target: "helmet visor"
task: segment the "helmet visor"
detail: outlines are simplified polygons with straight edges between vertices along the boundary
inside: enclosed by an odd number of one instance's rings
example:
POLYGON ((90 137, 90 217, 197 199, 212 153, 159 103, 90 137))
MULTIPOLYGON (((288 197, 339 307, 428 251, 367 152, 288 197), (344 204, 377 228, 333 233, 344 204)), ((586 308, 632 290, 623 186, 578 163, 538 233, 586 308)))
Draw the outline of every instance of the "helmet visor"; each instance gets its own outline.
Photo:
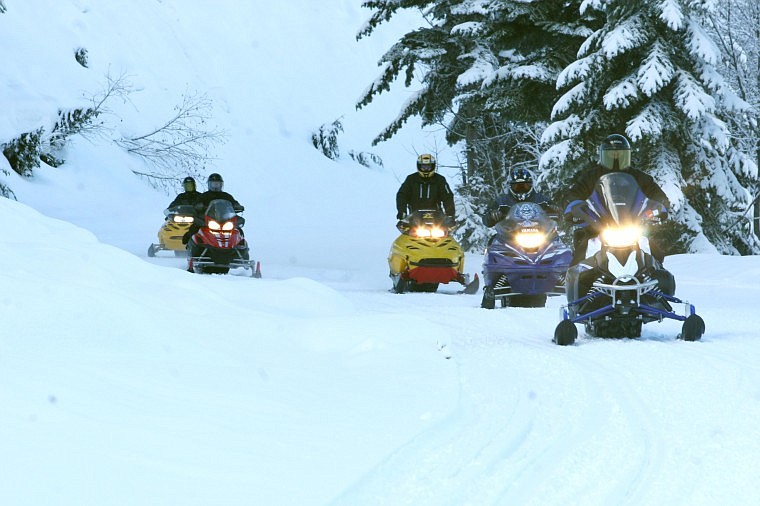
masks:
POLYGON ((606 150, 602 149, 600 156, 600 164, 609 169, 614 170, 622 170, 630 166, 631 162, 631 154, 630 150, 606 150))
POLYGON ((183 183, 184 192, 189 192, 194 191, 196 190, 196 186, 194 181, 187 181, 183 183))
POLYGON ((518 182, 512 183, 510 185, 512 192, 519 194, 524 194, 530 192, 532 188, 532 183, 527 181, 518 182))
POLYGON ((223 186, 223 181, 213 180, 208 182, 208 187, 210 191, 221 191, 223 186))
POLYGON ((422 163, 418 165, 418 169, 419 171, 427 173, 432 172, 435 170, 435 164, 429 163, 422 163))

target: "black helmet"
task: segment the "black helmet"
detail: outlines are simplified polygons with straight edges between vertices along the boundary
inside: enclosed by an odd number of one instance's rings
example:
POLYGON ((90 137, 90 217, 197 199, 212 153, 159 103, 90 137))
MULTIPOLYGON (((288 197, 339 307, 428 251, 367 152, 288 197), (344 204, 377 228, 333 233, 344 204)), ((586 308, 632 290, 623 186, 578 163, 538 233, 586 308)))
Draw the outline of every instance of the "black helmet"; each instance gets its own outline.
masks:
POLYGON ((222 191, 223 185, 223 180, 221 175, 217 173, 212 173, 208 178, 207 183, 209 191, 222 191))
POLYGON ((631 166, 631 147, 629 142, 624 136, 617 134, 611 134, 601 144, 599 148, 599 164, 611 170, 623 170, 631 166))
POLYGON ((508 183, 509 191, 514 198, 520 201, 524 201, 532 191, 533 182, 533 178, 530 172, 523 168, 511 170, 508 179, 508 183))
POLYGON ((419 174, 424 178, 430 178, 435 173, 436 167, 436 161, 435 157, 431 154, 420 154, 417 159, 417 169, 419 174))
POLYGON ((185 192, 189 192, 196 191, 196 183, 194 178, 189 176, 185 178, 184 179, 182 183, 185 192))

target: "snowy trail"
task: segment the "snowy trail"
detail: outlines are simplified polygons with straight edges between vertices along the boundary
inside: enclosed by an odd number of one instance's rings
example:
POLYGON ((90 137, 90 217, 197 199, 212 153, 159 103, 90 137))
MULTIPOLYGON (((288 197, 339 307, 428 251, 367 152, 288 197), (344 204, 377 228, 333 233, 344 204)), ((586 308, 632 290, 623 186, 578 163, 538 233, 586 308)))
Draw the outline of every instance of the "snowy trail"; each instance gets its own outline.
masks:
MULTIPOLYGON (((746 503, 758 475, 755 463, 760 447, 756 420, 760 418, 760 363, 756 332, 747 334, 747 309, 715 299, 716 288, 746 292, 748 302, 760 295, 742 269, 730 267, 742 260, 720 258, 722 266, 694 270, 690 256, 672 259, 680 294, 691 300, 707 323, 707 334, 702 342, 686 343, 675 339, 681 323, 669 321, 646 325, 640 340, 609 340, 581 337, 575 346, 559 347, 550 342, 563 298, 550 298, 545 308, 480 309, 480 295, 458 295, 459 285, 442 286, 437 294, 392 294, 383 266, 361 271, 263 263, 264 280, 233 276, 198 276, 176 273, 182 284, 209 290, 213 298, 234 308, 238 317, 260 326, 265 315, 271 338, 245 344, 247 361, 257 362, 264 356, 302 355, 298 343, 305 343, 310 356, 322 357, 305 371, 311 382, 307 394, 291 391, 289 396, 319 399, 319 403, 285 423, 275 415, 290 404, 270 394, 273 378, 292 389, 282 375, 299 373, 267 369, 270 379, 256 387, 271 412, 263 421, 273 437, 265 443, 255 438, 245 445, 253 452, 300 453, 301 465, 291 471, 304 477, 301 489, 284 491, 261 475, 261 497, 277 497, 280 503, 353 505, 617 505, 746 503), (281 294, 289 297, 292 288, 304 290, 286 306, 273 300, 281 294), (328 356, 335 364, 330 372, 318 364, 328 356), (254 293, 259 303, 254 312, 247 302, 254 293), (368 403, 364 392, 372 392, 373 400, 368 403), (735 462, 728 474, 724 463, 735 462)), ((230 385, 242 381, 256 385, 263 369, 247 372, 243 369, 227 373, 230 385)), ((183 269, 182 258, 144 259, 171 269, 183 269)), ((216 417, 238 416, 233 397, 216 417)), ((234 356, 237 341, 221 343, 223 353, 234 356)), ((468 259, 470 273, 478 269, 478 256, 468 259)), ((244 438, 243 421, 236 424, 244 438)))
MULTIPOLYGON (((497 504, 579 504, 631 504, 684 503, 683 490, 692 490, 688 504, 711 504, 716 497, 742 500, 740 489, 751 482, 754 471, 739 472, 727 481, 706 479, 704 471, 714 457, 727 453, 719 440, 734 432, 747 432, 745 425, 756 416, 737 416, 748 409, 732 400, 721 403, 721 392, 724 388, 746 392, 757 399, 757 389, 748 378, 758 378, 757 351, 745 356, 732 349, 721 353, 720 330, 711 335, 710 324, 720 320, 720 312, 696 304, 708 322, 708 334, 702 343, 686 343, 675 339, 681 323, 669 321, 647 325, 639 340, 607 340, 581 337, 577 346, 562 349, 550 343, 561 299, 550 299, 546 308, 481 310, 478 297, 450 297, 440 294, 408 295, 404 297, 370 295, 366 306, 422 314, 448 329, 452 359, 459 385, 455 408, 447 418, 398 448, 336 500, 334 504, 439 504, 462 505, 497 504), (749 376, 738 371, 753 371, 749 376)), ((690 290, 693 300, 706 299, 711 287, 689 281, 686 275, 682 291, 690 290)), ((760 455, 758 443, 745 441, 744 455, 760 455)))
MULTIPOLYGON (((459 382, 456 408, 446 420, 395 451, 337 504, 562 504, 589 489, 590 483, 578 480, 574 470, 581 463, 598 460, 597 468, 586 468, 590 473, 604 475, 608 466, 627 470, 625 482, 610 484, 608 491, 594 483, 593 489, 601 504, 636 504, 653 477, 662 472, 657 455, 663 444, 650 420, 646 401, 629 392, 628 381, 616 374, 615 370, 582 357, 568 363, 565 352, 546 339, 556 322, 547 316, 558 314, 553 307, 543 309, 497 310, 465 309, 456 312, 447 307, 447 325, 450 329, 456 321, 465 322, 451 346, 459 382), (519 329, 521 336, 515 341, 508 330, 508 322, 519 329), (651 456, 653 464, 649 464, 644 456, 651 456)), ((471 304, 480 300, 474 297, 462 301, 471 304)))

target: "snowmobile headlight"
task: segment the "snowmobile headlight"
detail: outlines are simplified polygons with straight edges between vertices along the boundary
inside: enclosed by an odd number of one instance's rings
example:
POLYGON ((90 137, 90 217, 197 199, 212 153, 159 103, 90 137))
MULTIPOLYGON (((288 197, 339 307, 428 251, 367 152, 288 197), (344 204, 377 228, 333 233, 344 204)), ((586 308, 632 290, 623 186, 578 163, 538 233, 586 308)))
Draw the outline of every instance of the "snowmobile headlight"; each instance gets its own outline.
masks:
POLYGON ((604 243, 611 247, 625 247, 637 244, 642 234, 642 230, 639 226, 629 225, 631 226, 615 227, 608 227, 603 230, 601 235, 604 243))
POLYGON ((220 224, 214 220, 209 220, 208 225, 208 226, 211 230, 218 231, 222 228, 220 224))
POLYGON ((191 223, 195 220, 192 216, 178 215, 174 215, 173 217, 173 221, 177 223, 191 223))
POLYGON ((222 230, 225 231, 231 231, 234 227, 234 223, 231 221, 226 221, 222 226, 222 230))
POLYGON ((515 235, 515 242, 523 248, 530 249, 534 249, 540 246, 545 243, 546 238, 545 234, 540 232, 520 232, 515 235))
POLYGON ((445 230, 439 227, 418 227, 414 229, 413 234, 414 236, 422 238, 440 238, 445 237, 446 233, 445 230))
POLYGON ((430 229, 431 237, 434 238, 441 238, 445 236, 446 234, 445 230, 439 227, 434 227, 430 229))

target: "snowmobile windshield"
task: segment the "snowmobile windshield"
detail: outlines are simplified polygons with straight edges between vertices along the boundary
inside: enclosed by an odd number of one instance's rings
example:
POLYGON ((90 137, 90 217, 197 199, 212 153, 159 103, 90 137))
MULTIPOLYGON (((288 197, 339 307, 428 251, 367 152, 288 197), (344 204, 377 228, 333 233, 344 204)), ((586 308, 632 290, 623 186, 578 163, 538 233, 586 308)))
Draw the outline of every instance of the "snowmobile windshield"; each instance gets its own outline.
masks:
POLYGON ((228 221, 237 216, 235 212, 232 204, 230 201, 222 199, 217 199, 211 201, 206 211, 206 215, 211 219, 221 223, 228 221))
POLYGON ((600 177, 589 199, 592 205, 603 219, 613 220, 618 226, 640 222, 640 215, 645 209, 647 200, 634 177, 624 172, 613 172, 600 177))
POLYGON ((412 213, 409 218, 409 222, 411 226, 440 226, 445 221, 445 214, 439 210, 417 210, 412 213))
POLYGON ((556 223, 552 219, 548 217, 545 211, 539 204, 533 203, 517 203, 511 207, 508 214, 497 226, 502 232, 509 233, 517 230, 528 229, 544 232, 548 232, 554 229, 556 223))
POLYGON ((169 209, 169 214, 176 215, 183 215, 192 216, 194 213, 194 206, 190 205, 182 204, 184 205, 176 205, 169 209))

